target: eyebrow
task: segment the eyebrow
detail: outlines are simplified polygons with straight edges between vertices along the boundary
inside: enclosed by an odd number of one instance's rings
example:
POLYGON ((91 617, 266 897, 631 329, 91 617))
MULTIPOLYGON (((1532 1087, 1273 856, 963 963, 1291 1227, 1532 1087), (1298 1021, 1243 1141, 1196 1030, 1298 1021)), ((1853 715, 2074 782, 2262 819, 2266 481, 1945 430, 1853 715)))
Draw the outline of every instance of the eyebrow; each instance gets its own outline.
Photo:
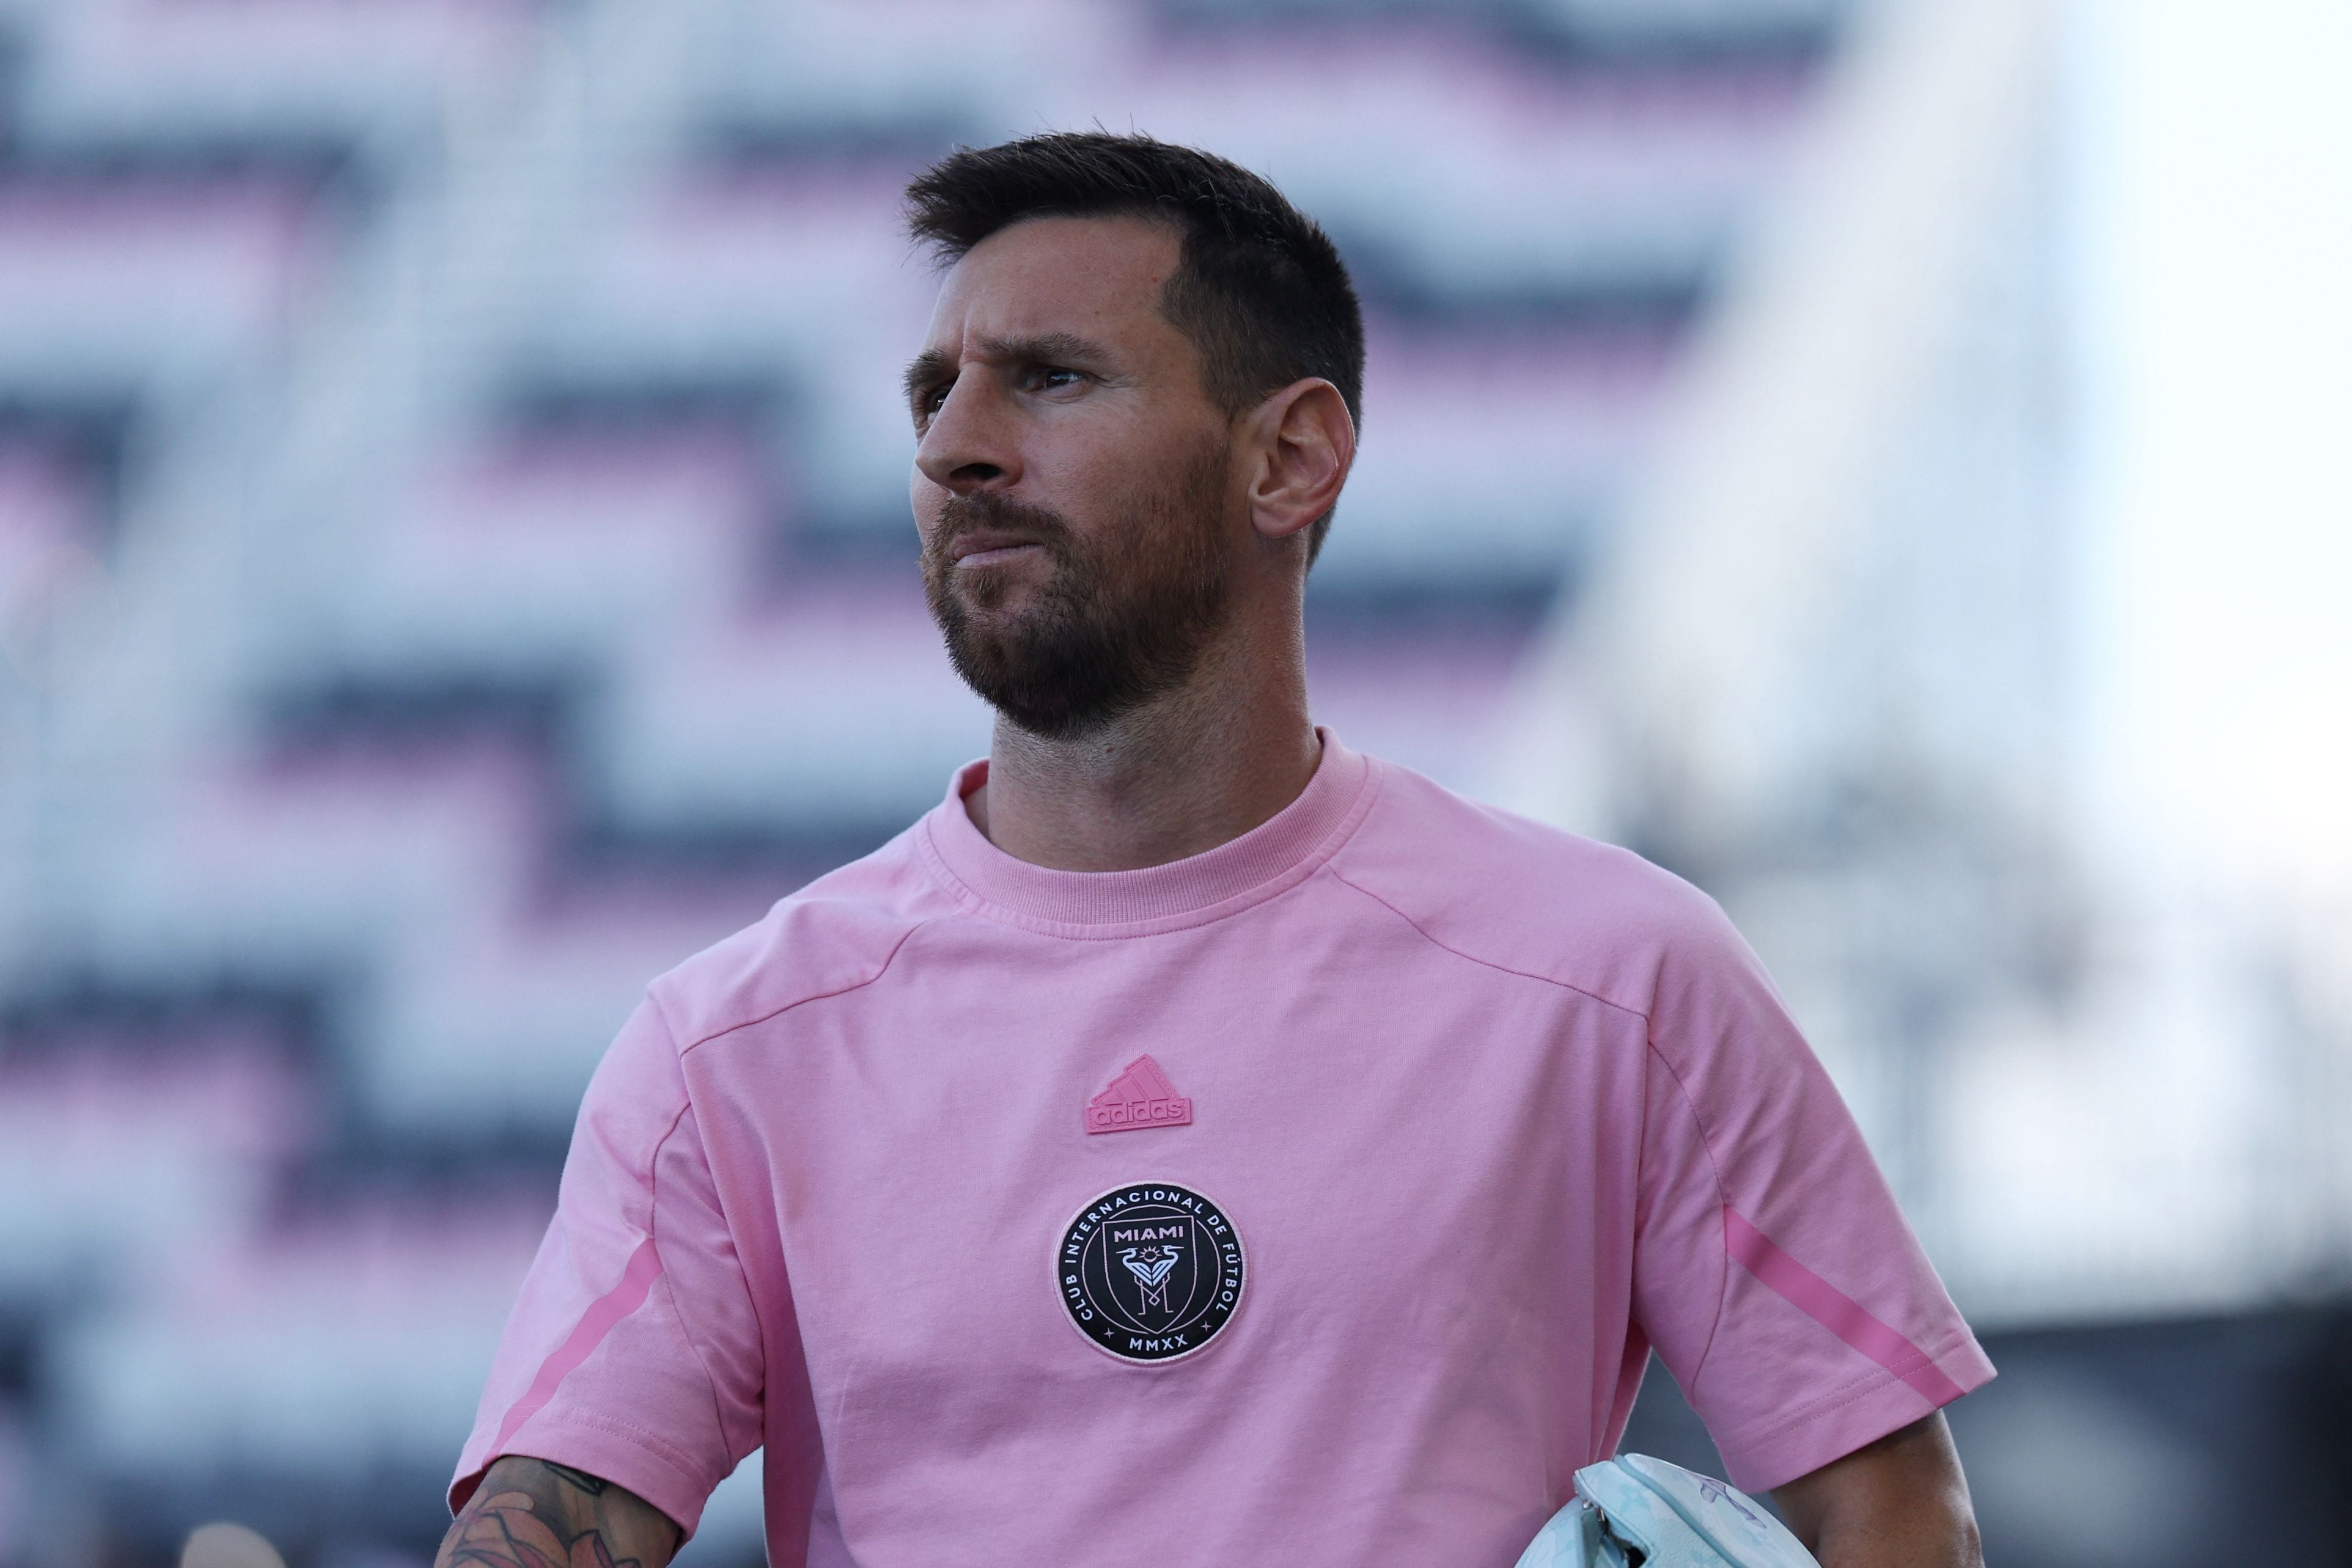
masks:
POLYGON ((903 384, 906 397, 911 402, 923 392, 946 378, 952 369, 952 359, 941 350, 926 350, 910 361, 904 372, 903 384))
MULTIPOLYGON (((1070 332, 1049 332, 1023 338, 1004 339, 982 337, 977 343, 982 359, 1019 363, 1063 363, 1075 361, 1099 363, 1109 356, 1100 344, 1070 332)), ((904 391, 910 402, 925 390, 952 377, 955 367, 954 358, 943 350, 932 349, 919 353, 908 364, 903 377, 904 391)))

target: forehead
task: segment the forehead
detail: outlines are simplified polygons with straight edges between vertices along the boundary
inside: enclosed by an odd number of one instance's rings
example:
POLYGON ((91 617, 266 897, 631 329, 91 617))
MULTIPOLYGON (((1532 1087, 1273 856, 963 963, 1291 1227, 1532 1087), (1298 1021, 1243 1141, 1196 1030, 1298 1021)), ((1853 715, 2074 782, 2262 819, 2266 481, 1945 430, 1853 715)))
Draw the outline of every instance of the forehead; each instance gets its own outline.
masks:
POLYGON ((1025 220, 989 236, 956 263, 944 278, 927 337, 926 348, 956 354, 968 340, 1026 338, 1049 333, 1075 334, 1111 344, 1173 333, 1158 310, 1161 287, 1181 264, 1181 238, 1173 226, 1139 216, 1095 218, 1045 217, 1025 220))

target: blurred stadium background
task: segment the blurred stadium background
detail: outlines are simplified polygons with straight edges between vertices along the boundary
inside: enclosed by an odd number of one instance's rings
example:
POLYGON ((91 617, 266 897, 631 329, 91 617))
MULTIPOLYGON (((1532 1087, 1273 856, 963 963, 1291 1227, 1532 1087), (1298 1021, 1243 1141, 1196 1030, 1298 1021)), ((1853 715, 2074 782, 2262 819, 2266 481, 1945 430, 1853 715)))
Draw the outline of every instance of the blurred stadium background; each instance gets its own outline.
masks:
MULTIPOLYGON (((0 1568, 169 1563, 205 1520, 249 1524, 299 1568, 422 1563, 496 1333, 545 1215, 579 1090, 645 980, 927 809, 987 725, 942 663, 915 582, 897 376, 932 287, 896 226, 903 178, 952 144, 1095 122, 1207 145, 1266 172, 1335 232, 1364 287, 1373 332, 1363 459, 1310 595, 1316 705, 1346 738, 1480 796, 1637 846, 1717 894, 1757 942, 1847 1093, 2005 1376, 1954 1412, 1998 1565, 2352 1562, 2352 856, 2344 614, 2352 493, 2323 453, 2346 427, 2352 118, 2318 106, 2352 31, 2324 5, 1784 0, 0 0, 0 1568)), ((758 1559, 757 1485, 738 1475, 682 1561, 714 1568, 758 1559)), ((1707 1462, 1667 1379, 1654 1372, 1633 1445, 1707 1462)), ((243 1560, 215 1531, 191 1563, 243 1560)))

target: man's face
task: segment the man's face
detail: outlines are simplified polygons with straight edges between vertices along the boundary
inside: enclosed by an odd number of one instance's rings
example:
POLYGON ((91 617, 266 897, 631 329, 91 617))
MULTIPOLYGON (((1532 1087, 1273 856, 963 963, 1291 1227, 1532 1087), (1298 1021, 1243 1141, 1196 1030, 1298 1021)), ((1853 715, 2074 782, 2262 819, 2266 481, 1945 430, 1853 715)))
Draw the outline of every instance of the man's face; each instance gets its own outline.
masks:
POLYGON ((1180 240, 1172 228, 1145 220, 1049 218, 1023 222, 985 239, 950 270, 907 384, 919 440, 911 486, 929 600, 960 674, 1008 719, 1052 738, 1081 734, 1183 683, 1229 613, 1231 554, 1246 525, 1233 490, 1229 422, 1204 395, 1197 350, 1158 310, 1161 287, 1179 266, 1180 240))

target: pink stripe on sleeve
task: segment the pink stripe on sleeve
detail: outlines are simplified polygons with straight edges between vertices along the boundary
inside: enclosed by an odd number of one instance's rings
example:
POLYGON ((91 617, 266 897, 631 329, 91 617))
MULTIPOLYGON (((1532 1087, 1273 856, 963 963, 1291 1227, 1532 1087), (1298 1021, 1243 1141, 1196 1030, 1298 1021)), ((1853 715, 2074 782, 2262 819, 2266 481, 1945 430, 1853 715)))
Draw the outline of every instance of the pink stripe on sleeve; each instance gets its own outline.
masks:
POLYGON ((572 1333, 544 1362, 526 1392, 507 1413, 490 1448, 494 1458, 521 1427, 550 1402, 562 1380, 587 1359, 614 1326, 643 1304, 663 1270, 653 1240, 648 1237, 629 1258, 617 1285, 586 1309, 572 1333))
POLYGON ((1961 1396, 1964 1390, 1938 1368, 1924 1351, 1782 1249, 1728 1205, 1724 1209, 1727 1251, 1752 1275, 1856 1350, 1895 1375, 1938 1408, 1961 1396))

